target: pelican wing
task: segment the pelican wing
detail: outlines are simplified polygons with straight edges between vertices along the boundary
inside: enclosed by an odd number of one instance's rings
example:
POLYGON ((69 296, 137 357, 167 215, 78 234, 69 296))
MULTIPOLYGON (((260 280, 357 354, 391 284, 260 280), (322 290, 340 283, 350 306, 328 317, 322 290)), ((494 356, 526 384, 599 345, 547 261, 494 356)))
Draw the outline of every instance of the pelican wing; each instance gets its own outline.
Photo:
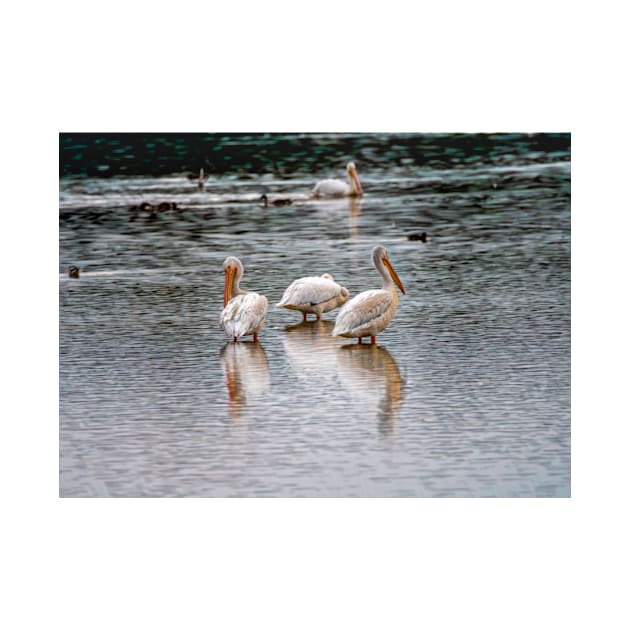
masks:
POLYGON ((268 302, 266 297, 254 292, 249 292, 237 296, 230 300, 221 313, 220 323, 228 335, 237 337, 251 334, 261 328, 264 322, 267 310, 268 302))
POLYGON ((342 293, 342 287, 333 281, 320 277, 305 277, 294 281, 285 291, 281 300, 277 305, 285 307, 304 305, 314 306, 328 301, 338 296, 342 293))
POLYGON ((389 291, 378 289, 363 292, 357 295, 343 306, 336 319, 335 327, 333 331, 333 336, 351 332, 367 325, 371 322, 384 316, 393 303, 393 296, 389 291))

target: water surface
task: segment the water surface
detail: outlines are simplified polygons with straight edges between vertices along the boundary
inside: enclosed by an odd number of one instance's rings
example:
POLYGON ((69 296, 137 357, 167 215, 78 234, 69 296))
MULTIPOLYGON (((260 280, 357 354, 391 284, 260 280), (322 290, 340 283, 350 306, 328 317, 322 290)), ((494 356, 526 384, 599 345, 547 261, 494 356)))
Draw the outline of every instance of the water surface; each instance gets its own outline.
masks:
MULTIPOLYGON (((518 135, 502 137, 467 160, 457 152, 448 160, 448 136, 440 136, 435 159, 414 160, 408 136, 402 137, 399 151, 407 158, 392 161, 393 140, 352 134, 340 146, 318 135, 317 148, 334 167, 268 170, 212 172, 202 191, 182 173, 73 176, 60 179, 60 495, 65 496, 419 497, 570 496, 570 149, 541 150, 539 139, 518 135), (330 335, 337 310, 324 316, 324 321, 301 323, 300 313, 274 308, 287 285, 297 277, 329 272, 353 294, 381 286, 369 255, 375 244, 385 245, 407 291, 389 328, 377 338, 378 346, 360 345, 330 335), (228 341, 218 324, 223 292, 222 261, 229 255, 239 256, 246 268, 242 286, 265 294, 271 304, 259 344, 228 341), (312 200, 307 194, 317 179, 344 175, 345 161, 355 159, 366 195, 362 200, 312 200), (176 201, 179 210, 152 213, 129 210, 141 202, 176 201), (291 206, 261 208, 261 193, 292 197, 291 206), (81 267, 81 279, 69 279, 65 268, 72 263, 81 267), (427 232, 428 242, 408 240, 409 234, 427 232), (344 154, 350 141, 356 154, 344 154)), ((259 156, 281 152, 273 136, 255 139, 259 156)), ((424 150, 433 145, 431 136, 418 137, 424 150)))

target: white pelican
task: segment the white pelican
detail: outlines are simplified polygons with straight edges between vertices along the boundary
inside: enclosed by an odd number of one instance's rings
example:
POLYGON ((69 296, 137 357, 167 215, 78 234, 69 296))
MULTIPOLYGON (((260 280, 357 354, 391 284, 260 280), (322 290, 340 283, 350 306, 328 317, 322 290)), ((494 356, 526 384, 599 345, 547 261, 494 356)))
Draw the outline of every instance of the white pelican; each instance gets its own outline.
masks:
POLYGON ((335 282, 330 274, 326 273, 318 277, 305 277, 295 280, 285 291, 281 300, 277 305, 288 309, 301 311, 303 315, 303 321, 307 321, 307 313, 314 313, 320 321, 322 313, 335 309, 345 303, 349 296, 349 291, 335 282))
POLYGON ((372 344, 376 343, 376 335, 384 330, 392 319, 397 309, 398 297, 396 284, 404 295, 405 290, 401 281, 391 263, 386 249, 382 246, 375 246, 372 252, 373 264, 383 279, 383 284, 381 290, 370 290, 360 293, 343 306, 336 319, 335 327, 332 334, 336 336, 358 338, 358 343, 362 343, 362 337, 370 336, 372 344))
POLYGON ((220 323, 227 334, 237 341, 238 337, 252 335, 255 343, 258 339, 258 335, 264 324, 267 310, 268 302, 266 297, 257 293, 243 290, 238 286, 243 273, 243 265, 236 257, 230 256, 222 263, 225 274, 224 295, 224 308, 221 314, 220 323))
POLYGON ((336 179, 326 179, 321 181, 316 184, 312 192, 314 197, 331 196, 347 196, 354 197, 363 195, 363 190, 359 180, 354 162, 349 162, 346 169, 348 174, 349 183, 336 179))
MULTIPOLYGON (((273 200, 272 199, 271 204, 275 206, 291 205, 293 201, 289 198, 277 198, 273 200)), ((269 204, 268 196, 264 193, 260 198, 261 201, 263 201, 263 208, 267 208, 269 204)))

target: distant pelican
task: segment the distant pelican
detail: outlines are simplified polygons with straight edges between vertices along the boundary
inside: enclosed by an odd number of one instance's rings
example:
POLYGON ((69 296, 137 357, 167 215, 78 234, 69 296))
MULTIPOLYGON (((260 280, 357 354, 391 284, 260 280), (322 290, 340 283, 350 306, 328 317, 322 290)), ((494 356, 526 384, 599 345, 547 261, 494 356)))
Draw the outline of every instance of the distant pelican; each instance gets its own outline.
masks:
POLYGON ((301 311, 303 315, 303 321, 306 321, 308 313, 316 314, 317 320, 321 319, 321 315, 342 305, 348 300, 349 291, 335 282, 330 274, 326 273, 318 277, 306 277, 295 280, 285 291, 281 301, 276 305, 288 309, 301 311))
POLYGON ((387 251, 383 246, 375 246, 372 252, 373 264, 383 279, 383 284, 381 290, 368 290, 357 295, 345 305, 338 314, 332 336, 358 338, 358 343, 362 343, 362 337, 370 336, 372 344, 376 343, 376 336, 386 328, 392 319, 397 309, 398 297, 396 284, 404 295, 405 291, 402 283, 389 259, 387 251))
POLYGON ((68 274, 70 278, 79 278, 80 276, 80 268, 76 266, 72 265, 68 267, 68 274))
POLYGON ((326 179, 321 181, 316 184, 312 192, 314 197, 333 196, 349 196, 354 197, 363 195, 363 191, 356 169, 354 162, 349 162, 346 168, 349 180, 349 183, 336 179, 326 179))
MULTIPOLYGON (((276 206, 291 205, 293 201, 289 198, 277 198, 270 202, 272 205, 276 206)), ((267 208, 269 204, 268 198, 266 194, 263 194, 260 198, 261 201, 263 201, 263 208, 267 208)))
POLYGON ((257 293, 243 290, 238 286, 243 274, 243 265, 236 257, 230 256, 224 261, 223 266, 225 274, 224 295, 224 308, 221 314, 220 323, 225 332, 237 342, 238 337, 253 335, 253 342, 258 341, 258 334, 264 325, 268 304, 267 298, 257 293))

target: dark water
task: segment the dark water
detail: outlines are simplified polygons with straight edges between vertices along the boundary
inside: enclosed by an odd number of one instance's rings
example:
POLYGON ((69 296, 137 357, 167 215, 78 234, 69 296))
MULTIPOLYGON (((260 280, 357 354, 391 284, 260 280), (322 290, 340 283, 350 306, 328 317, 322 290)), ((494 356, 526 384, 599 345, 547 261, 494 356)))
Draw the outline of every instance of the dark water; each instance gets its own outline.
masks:
MULTIPOLYGON (((193 136, 175 161, 164 148, 166 171, 142 167, 147 153, 126 148, 131 175, 63 177, 60 181, 60 495, 65 496, 489 496, 570 496, 570 151, 568 135, 438 136, 324 136, 207 137, 206 144, 239 165, 221 170, 193 136), (378 346, 358 346, 330 335, 337 310, 323 316, 325 321, 300 324, 300 314, 273 307, 291 280, 328 271, 353 294, 381 285, 369 257, 375 244, 385 244, 407 290, 390 327, 378 337, 378 346), (222 260, 236 254, 246 266, 242 286, 266 294, 271 304, 259 344, 228 342, 218 324, 223 292, 222 260), (362 200, 312 200, 307 195, 318 178, 343 177, 346 159, 354 157, 366 195, 362 200), (154 213, 128 211, 141 202, 174 201, 180 209, 154 213), (293 205, 263 209, 258 199, 262 192, 292 196, 293 205), (185 177, 186 171, 202 166, 211 173, 203 191, 185 177), (69 279, 65 268, 72 263, 81 267, 81 279, 69 279), (305 155, 289 154, 275 167, 294 140, 305 155), (253 153, 259 155, 258 171, 243 168, 253 153), (409 234, 427 232, 428 242, 409 241, 409 234)), ((61 173, 108 165, 101 173, 119 172, 116 159, 90 157, 95 138, 61 136, 61 173)))

